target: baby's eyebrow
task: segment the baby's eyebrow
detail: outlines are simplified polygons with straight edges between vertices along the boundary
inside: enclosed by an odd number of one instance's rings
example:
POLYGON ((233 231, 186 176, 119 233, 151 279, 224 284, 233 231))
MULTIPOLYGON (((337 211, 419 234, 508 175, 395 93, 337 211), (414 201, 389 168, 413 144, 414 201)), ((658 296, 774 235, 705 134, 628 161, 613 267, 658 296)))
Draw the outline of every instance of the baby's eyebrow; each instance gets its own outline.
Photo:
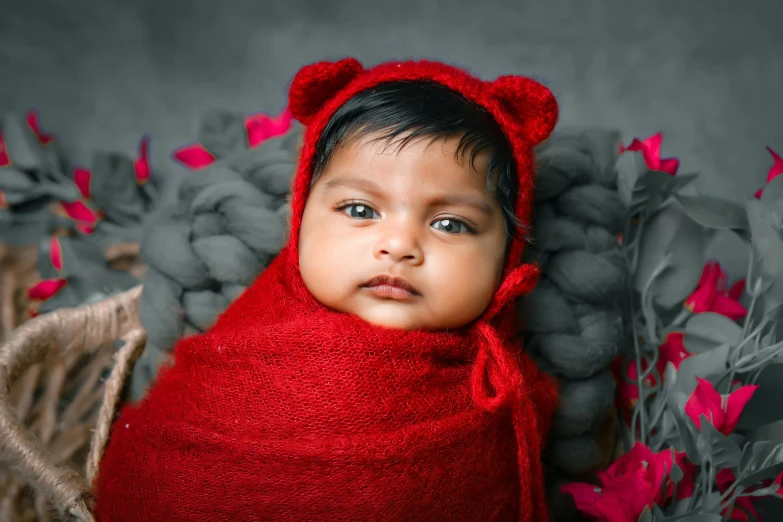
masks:
POLYGON ((456 195, 445 195, 434 198, 429 202, 430 206, 466 206, 474 208, 487 216, 491 217, 494 213, 493 207, 481 198, 475 198, 470 196, 456 195))
POLYGON ((332 179, 325 182, 325 188, 335 188, 343 186, 349 187, 372 194, 379 195, 383 194, 385 191, 380 185, 371 180, 362 178, 335 178, 337 179, 332 179))

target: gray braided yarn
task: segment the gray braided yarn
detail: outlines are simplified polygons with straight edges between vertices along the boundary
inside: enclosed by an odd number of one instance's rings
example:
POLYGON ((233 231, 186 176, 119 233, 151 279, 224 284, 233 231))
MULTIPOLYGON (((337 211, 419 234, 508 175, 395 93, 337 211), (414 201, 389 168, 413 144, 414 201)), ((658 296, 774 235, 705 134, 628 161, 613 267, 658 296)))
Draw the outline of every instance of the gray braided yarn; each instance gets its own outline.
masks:
MULTIPOLYGON (((235 135, 225 121, 232 113, 211 112, 202 123, 201 143, 220 143, 224 156, 207 168, 186 174, 179 187, 177 202, 150 222, 141 242, 141 256, 148 268, 144 278, 139 315, 148 334, 148 341, 142 356, 134 368, 129 391, 132 400, 140 399, 178 339, 207 330, 227 307, 267 266, 283 246, 288 225, 288 208, 286 201, 294 168, 294 157, 299 131, 295 129, 281 137, 271 139, 252 149, 230 146, 225 137, 235 135), (214 118, 220 118, 222 138, 205 136, 205 129, 215 128, 214 118)), ((233 141, 242 143, 243 135, 233 141)))
POLYGON ((579 474, 592 470, 599 463, 599 453, 594 434, 610 412, 614 399, 615 383, 607 368, 619 352, 624 341, 623 321, 620 302, 626 285, 626 268, 616 240, 624 221, 625 209, 615 190, 617 173, 615 169, 620 133, 601 129, 559 130, 537 150, 538 166, 533 223, 534 240, 526 255, 527 259, 538 261, 542 267, 540 283, 531 295, 519 302, 526 347, 543 370, 558 377, 561 384, 561 402, 554 421, 547 456, 550 486, 550 502, 555 520, 572 520, 572 501, 559 494, 559 485, 579 474))

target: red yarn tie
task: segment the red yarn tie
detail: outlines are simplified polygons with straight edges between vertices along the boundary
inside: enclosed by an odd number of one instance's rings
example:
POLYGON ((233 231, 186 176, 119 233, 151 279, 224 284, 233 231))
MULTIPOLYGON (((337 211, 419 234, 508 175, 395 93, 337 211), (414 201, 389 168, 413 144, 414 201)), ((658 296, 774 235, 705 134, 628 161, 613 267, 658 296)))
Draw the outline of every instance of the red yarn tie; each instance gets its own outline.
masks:
MULTIPOLYGON (((485 320, 476 324, 481 340, 472 376, 473 399, 477 406, 488 411, 496 411, 506 405, 510 405, 513 427, 517 444, 517 454, 520 482, 519 522, 548 522, 548 517, 542 467, 540 461, 543 439, 535 409, 536 392, 523 401, 523 395, 531 392, 536 383, 526 381, 526 374, 506 347, 497 330, 489 321, 507 305, 520 296, 530 292, 535 285, 539 269, 533 265, 522 265, 509 275, 485 314, 485 320), (532 474, 532 484, 527 480, 532 474), (487 390, 487 382, 492 389, 487 390)), ((529 359, 523 355, 524 370, 537 370, 529 359)))

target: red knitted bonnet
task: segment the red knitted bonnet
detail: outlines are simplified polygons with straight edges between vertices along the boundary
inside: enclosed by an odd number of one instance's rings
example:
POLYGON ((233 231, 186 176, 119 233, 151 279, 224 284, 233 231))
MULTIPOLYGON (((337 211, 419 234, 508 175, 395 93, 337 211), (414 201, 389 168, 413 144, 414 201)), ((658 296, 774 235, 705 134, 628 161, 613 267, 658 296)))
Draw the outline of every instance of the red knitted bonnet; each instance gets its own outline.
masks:
MULTIPOLYGON (((291 234, 287 249, 292 253, 289 266, 292 270, 291 277, 299 281, 298 258, 299 230, 312 178, 317 143, 327 124, 337 109, 356 94, 386 82, 410 80, 425 80, 443 85, 486 110, 499 125, 511 147, 519 183, 515 215, 523 225, 529 226, 533 200, 533 148, 551 134, 558 117, 558 105, 550 90, 534 80, 520 76, 506 75, 489 82, 481 80, 456 67, 433 61, 386 62, 366 70, 355 58, 346 58, 335 62, 324 61, 305 66, 294 77, 289 94, 289 107, 294 117, 306 126, 298 169, 293 182, 291 213, 291 234)), ((510 247, 502 283, 493 301, 481 319, 489 320, 515 297, 532 289, 537 275, 537 268, 531 265, 519 266, 524 248, 524 240, 515 237, 510 247)), ((303 294, 308 294, 301 285, 297 284, 303 294)))

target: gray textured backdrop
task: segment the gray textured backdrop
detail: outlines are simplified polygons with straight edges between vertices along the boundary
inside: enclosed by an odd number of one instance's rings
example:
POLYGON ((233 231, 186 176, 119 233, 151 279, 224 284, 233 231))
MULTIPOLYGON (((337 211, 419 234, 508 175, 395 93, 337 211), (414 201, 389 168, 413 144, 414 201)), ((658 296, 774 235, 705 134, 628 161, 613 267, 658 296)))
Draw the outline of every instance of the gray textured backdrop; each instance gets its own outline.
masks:
POLYGON ((310 61, 353 55, 370 65, 388 58, 431 57, 463 65, 486 79, 507 73, 533 74, 550 86, 562 104, 562 123, 614 126, 630 138, 664 131, 664 155, 681 157, 681 170, 706 172, 700 188, 705 192, 732 197, 751 193, 761 185, 772 160, 763 147, 768 144, 783 152, 783 76, 780 31, 783 8, 782 0, 650 0, 442 1, 412 0, 382 1, 289 0, 285 1, 85 0, 24 2, 20 0, 1 0, 0 23, 0 110, 38 108, 47 129, 59 134, 78 161, 85 161, 90 147, 133 151, 141 134, 151 132, 154 162, 175 169, 168 158, 173 147, 193 141, 200 110, 209 107, 276 111, 284 104, 286 87, 299 66, 310 61))

